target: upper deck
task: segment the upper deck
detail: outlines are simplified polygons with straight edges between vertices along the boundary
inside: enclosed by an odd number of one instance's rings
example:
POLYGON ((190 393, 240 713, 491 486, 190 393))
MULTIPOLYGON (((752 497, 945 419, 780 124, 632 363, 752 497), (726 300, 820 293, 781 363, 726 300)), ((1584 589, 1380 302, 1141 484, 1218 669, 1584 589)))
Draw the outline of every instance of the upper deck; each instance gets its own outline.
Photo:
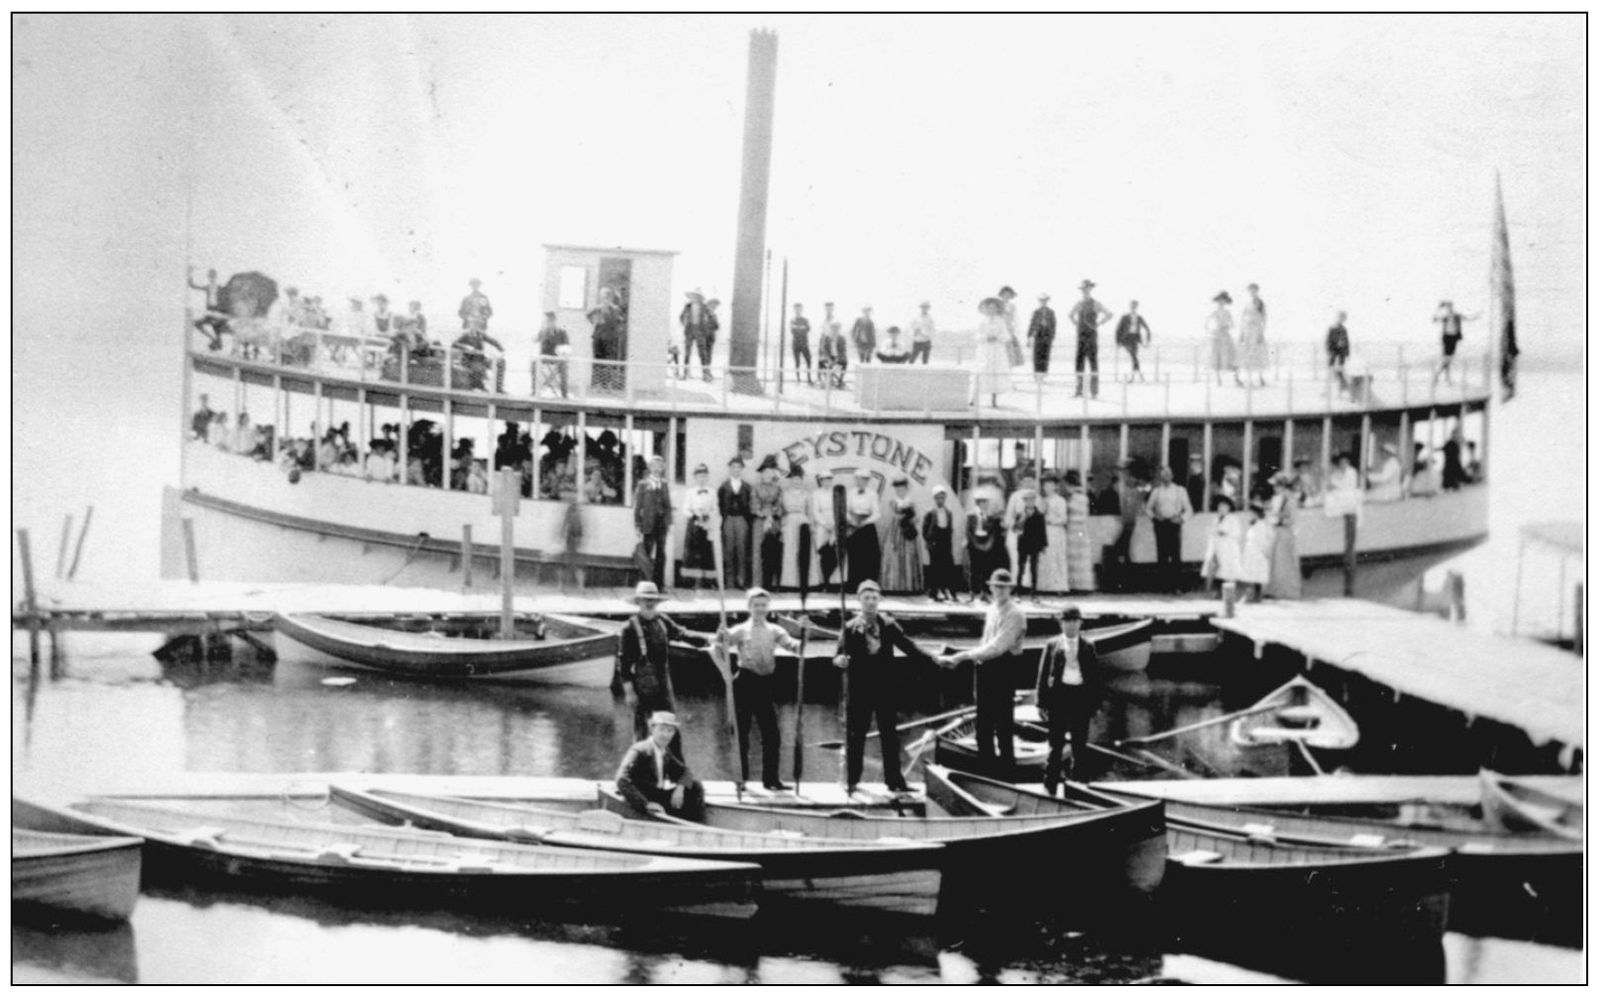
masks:
POLYGON ((309 394, 315 382, 349 397, 361 388, 372 402, 393 407, 404 393, 415 409, 441 410, 444 400, 461 412, 577 412, 811 422, 901 422, 938 420, 945 424, 990 426, 1300 419, 1420 410, 1443 414, 1483 408, 1492 393, 1492 366, 1486 354, 1457 357, 1446 375, 1439 372, 1439 355, 1428 347, 1383 343, 1358 348, 1346 368, 1348 384, 1330 373, 1315 343, 1273 343, 1264 385, 1213 374, 1203 346, 1187 344, 1143 350, 1144 380, 1128 383, 1129 361, 1113 347, 1101 349, 1097 399, 1092 385, 1080 392, 1067 347, 1042 378, 1018 366, 1009 391, 976 400, 971 350, 961 344, 936 350, 930 364, 851 363, 840 386, 828 388, 801 380, 795 368, 737 369, 715 364, 704 381, 702 367, 596 361, 587 357, 502 359, 478 378, 473 368, 478 356, 441 348, 432 359, 397 362, 381 339, 360 340, 326 332, 306 331, 244 354, 211 350, 191 340, 187 351, 195 371, 309 394))

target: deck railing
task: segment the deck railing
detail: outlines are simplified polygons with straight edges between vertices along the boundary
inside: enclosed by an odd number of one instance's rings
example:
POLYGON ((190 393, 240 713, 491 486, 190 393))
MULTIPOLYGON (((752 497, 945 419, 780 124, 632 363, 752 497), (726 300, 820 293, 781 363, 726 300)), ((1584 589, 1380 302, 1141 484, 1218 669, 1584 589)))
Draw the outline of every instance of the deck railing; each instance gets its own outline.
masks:
POLYGON ((537 356, 522 364, 496 352, 442 346, 402 353, 386 338, 360 338, 327 330, 271 327, 259 323, 246 334, 227 336, 217 350, 190 327, 190 347, 194 356, 224 356, 266 366, 301 370, 361 384, 385 384, 474 395, 629 407, 643 401, 674 411, 782 412, 823 416, 886 413, 928 416, 963 414, 991 418, 1051 417, 1112 418, 1288 417, 1483 400, 1491 390, 1493 366, 1487 353, 1459 355, 1444 369, 1436 349, 1404 343, 1364 343, 1355 348, 1342 379, 1329 371, 1320 343, 1271 342, 1267 369, 1254 373, 1211 370, 1208 345, 1158 345, 1141 351, 1143 379, 1132 378, 1128 356, 1113 347, 1100 351, 1098 374, 1072 372, 1070 348, 1055 357, 1048 373, 1035 377, 1029 364, 1012 370, 1011 387, 994 406, 986 395, 979 407, 970 348, 955 347, 948 362, 940 352, 930 365, 871 363, 881 377, 920 377, 925 370, 967 373, 963 396, 949 376, 947 390, 925 389, 915 380, 916 403, 889 404, 883 395, 859 389, 864 365, 852 362, 828 383, 825 370, 714 365, 604 361, 581 355, 537 356))

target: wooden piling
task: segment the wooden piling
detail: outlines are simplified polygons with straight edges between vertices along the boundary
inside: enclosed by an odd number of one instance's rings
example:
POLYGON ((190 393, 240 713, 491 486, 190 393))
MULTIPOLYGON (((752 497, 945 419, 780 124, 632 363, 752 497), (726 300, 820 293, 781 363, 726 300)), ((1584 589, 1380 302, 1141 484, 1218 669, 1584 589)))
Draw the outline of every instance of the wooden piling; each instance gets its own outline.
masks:
POLYGON ((197 553, 192 519, 185 517, 180 520, 185 550, 187 574, 191 583, 199 583, 197 553))
POLYGON ((69 513, 64 519, 61 537, 59 545, 56 572, 57 579, 62 579, 67 568, 67 554, 72 532, 73 516, 69 513))
POLYGON ((86 506, 86 514, 78 536, 72 561, 67 576, 69 580, 75 578, 83 549, 84 541, 91 523, 93 512, 93 506, 86 506))
POLYGON ((28 530, 23 527, 16 530, 23 573, 25 599, 30 647, 30 672, 36 672, 40 662, 40 625, 28 530))

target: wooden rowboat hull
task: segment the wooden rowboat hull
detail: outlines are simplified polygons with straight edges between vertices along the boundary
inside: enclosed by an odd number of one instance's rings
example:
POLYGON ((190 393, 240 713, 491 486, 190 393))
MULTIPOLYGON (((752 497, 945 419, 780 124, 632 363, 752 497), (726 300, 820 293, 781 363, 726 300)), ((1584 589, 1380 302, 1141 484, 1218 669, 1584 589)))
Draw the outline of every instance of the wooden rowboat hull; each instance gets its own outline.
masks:
POLYGON ((29 918, 127 920, 139 895, 142 840, 134 837, 100 837, 32 831, 13 827, 12 834, 12 910, 29 918))
POLYGON ((809 840, 726 832, 689 823, 639 821, 615 793, 603 793, 603 809, 593 813, 630 818, 629 833, 616 825, 611 833, 605 819, 592 831, 577 814, 545 811, 534 807, 335 789, 331 794, 338 804, 387 823, 406 823, 468 837, 603 850, 757 864, 762 870, 764 903, 798 901, 864 910, 927 915, 935 913, 941 878, 937 845, 838 845, 809 840))
POLYGON ((1147 669, 1151 656, 1154 619, 1150 618, 1129 623, 1088 630, 1083 636, 1096 650, 1099 663, 1102 668, 1119 672, 1139 672, 1147 669))
POLYGON ((1243 749, 1302 742, 1309 748, 1340 751, 1353 748, 1359 742, 1360 732, 1354 720, 1342 707, 1317 686, 1303 677, 1297 676, 1264 697, 1249 709, 1259 712, 1234 721, 1229 728, 1229 740, 1243 749), (1314 717, 1315 725, 1309 728, 1286 728, 1279 719, 1295 709, 1300 709, 1314 717), (1268 710, 1276 705, 1283 705, 1282 710, 1268 710))
POLYGON ((454 839, 439 834, 304 823, 292 824, 111 802, 87 801, 64 808, 12 799, 13 823, 44 830, 135 836, 144 839, 143 878, 147 883, 266 893, 317 894, 324 899, 361 905, 401 903, 411 906, 453 905, 523 919, 537 913, 595 912, 611 916, 668 912, 748 918, 756 911, 758 867, 749 864, 591 854, 543 856, 524 846, 454 839), (382 858, 356 860, 314 851, 301 843, 276 847, 261 838, 275 832, 284 835, 387 847, 411 854, 393 861, 382 858), (221 843, 185 839, 184 829, 223 825, 230 829, 221 843), (418 859, 421 852, 459 857, 427 868, 418 859), (258 834, 249 844, 234 840, 236 826, 258 834), (485 862, 504 864, 493 870, 485 862))
POLYGON ((1577 802, 1507 778, 1488 770, 1480 770, 1480 801, 1486 823, 1515 833, 1540 833, 1582 844, 1584 828, 1583 807, 1577 802))
MULTIPOLYGON (((602 687, 611 682, 618 625, 551 615, 544 616, 547 637, 539 641, 506 641, 475 637, 444 637, 434 630, 420 631, 408 616, 281 614, 273 618, 285 659, 366 670, 400 678, 455 681, 517 681, 602 687)), ((495 628, 495 615, 485 615, 472 619, 480 629, 495 628)), ((455 632, 454 619, 441 619, 436 625, 455 632)))

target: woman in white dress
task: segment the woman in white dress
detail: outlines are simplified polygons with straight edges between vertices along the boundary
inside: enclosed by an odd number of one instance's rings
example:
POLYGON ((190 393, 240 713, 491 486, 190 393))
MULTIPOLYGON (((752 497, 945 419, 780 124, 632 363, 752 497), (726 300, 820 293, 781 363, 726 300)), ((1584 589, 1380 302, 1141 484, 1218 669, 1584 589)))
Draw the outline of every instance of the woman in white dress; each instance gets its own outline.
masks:
POLYGON ((1217 306, 1206 322, 1206 329, 1210 335, 1211 365, 1215 373, 1217 384, 1222 385, 1222 371, 1227 370, 1232 372, 1236 384, 1242 385, 1238 372, 1236 350, 1232 333, 1235 322, 1227 306, 1232 303, 1232 298, 1226 291, 1222 291, 1213 299, 1217 306))
POLYGON ((1094 591, 1095 587, 1089 526, 1090 501, 1087 492, 1082 485, 1080 475, 1075 470, 1067 473, 1065 494, 1067 509, 1066 544, 1067 577, 1069 589, 1074 592, 1094 591))
POLYGON ((1248 513, 1248 525, 1245 532, 1240 562, 1242 581, 1246 588, 1247 599, 1252 602, 1259 602, 1263 590, 1270 580, 1275 533, 1272 524, 1266 519, 1263 506, 1253 502, 1248 513))
POLYGON ((1268 349, 1265 332, 1266 326, 1266 305, 1259 295, 1259 286, 1253 283, 1247 288, 1250 295, 1241 316, 1239 347, 1239 363, 1247 374, 1255 374, 1261 386, 1266 386, 1265 371, 1268 364, 1268 349))
POLYGON ((1243 578, 1241 559, 1244 536, 1244 527, 1239 515, 1235 512, 1232 499, 1223 495, 1215 495, 1212 500, 1212 509, 1215 519, 1202 562, 1201 571, 1208 590, 1213 588, 1215 583, 1240 582, 1243 578))
POLYGON ((810 522, 810 495, 804 486, 805 475, 801 466, 793 465, 782 489, 781 501, 783 513, 782 522, 783 553, 781 586, 785 589, 798 589, 809 580, 814 552, 812 535, 804 535, 804 529, 810 522))
POLYGON ((979 407, 984 396, 991 396, 991 405, 997 407, 997 394, 1008 392, 1011 386, 1011 368, 1008 349, 1009 330, 1004 314, 1004 303, 995 297, 984 298, 978 308, 984 317, 977 331, 977 375, 976 402, 979 407))
POLYGON ((1042 487, 1042 502, 1044 509, 1047 544, 1039 560, 1039 573, 1037 587, 1040 592, 1057 594, 1066 592, 1069 588, 1068 560, 1067 562, 1069 510, 1066 498, 1061 494, 1061 482, 1046 474, 1042 487))

